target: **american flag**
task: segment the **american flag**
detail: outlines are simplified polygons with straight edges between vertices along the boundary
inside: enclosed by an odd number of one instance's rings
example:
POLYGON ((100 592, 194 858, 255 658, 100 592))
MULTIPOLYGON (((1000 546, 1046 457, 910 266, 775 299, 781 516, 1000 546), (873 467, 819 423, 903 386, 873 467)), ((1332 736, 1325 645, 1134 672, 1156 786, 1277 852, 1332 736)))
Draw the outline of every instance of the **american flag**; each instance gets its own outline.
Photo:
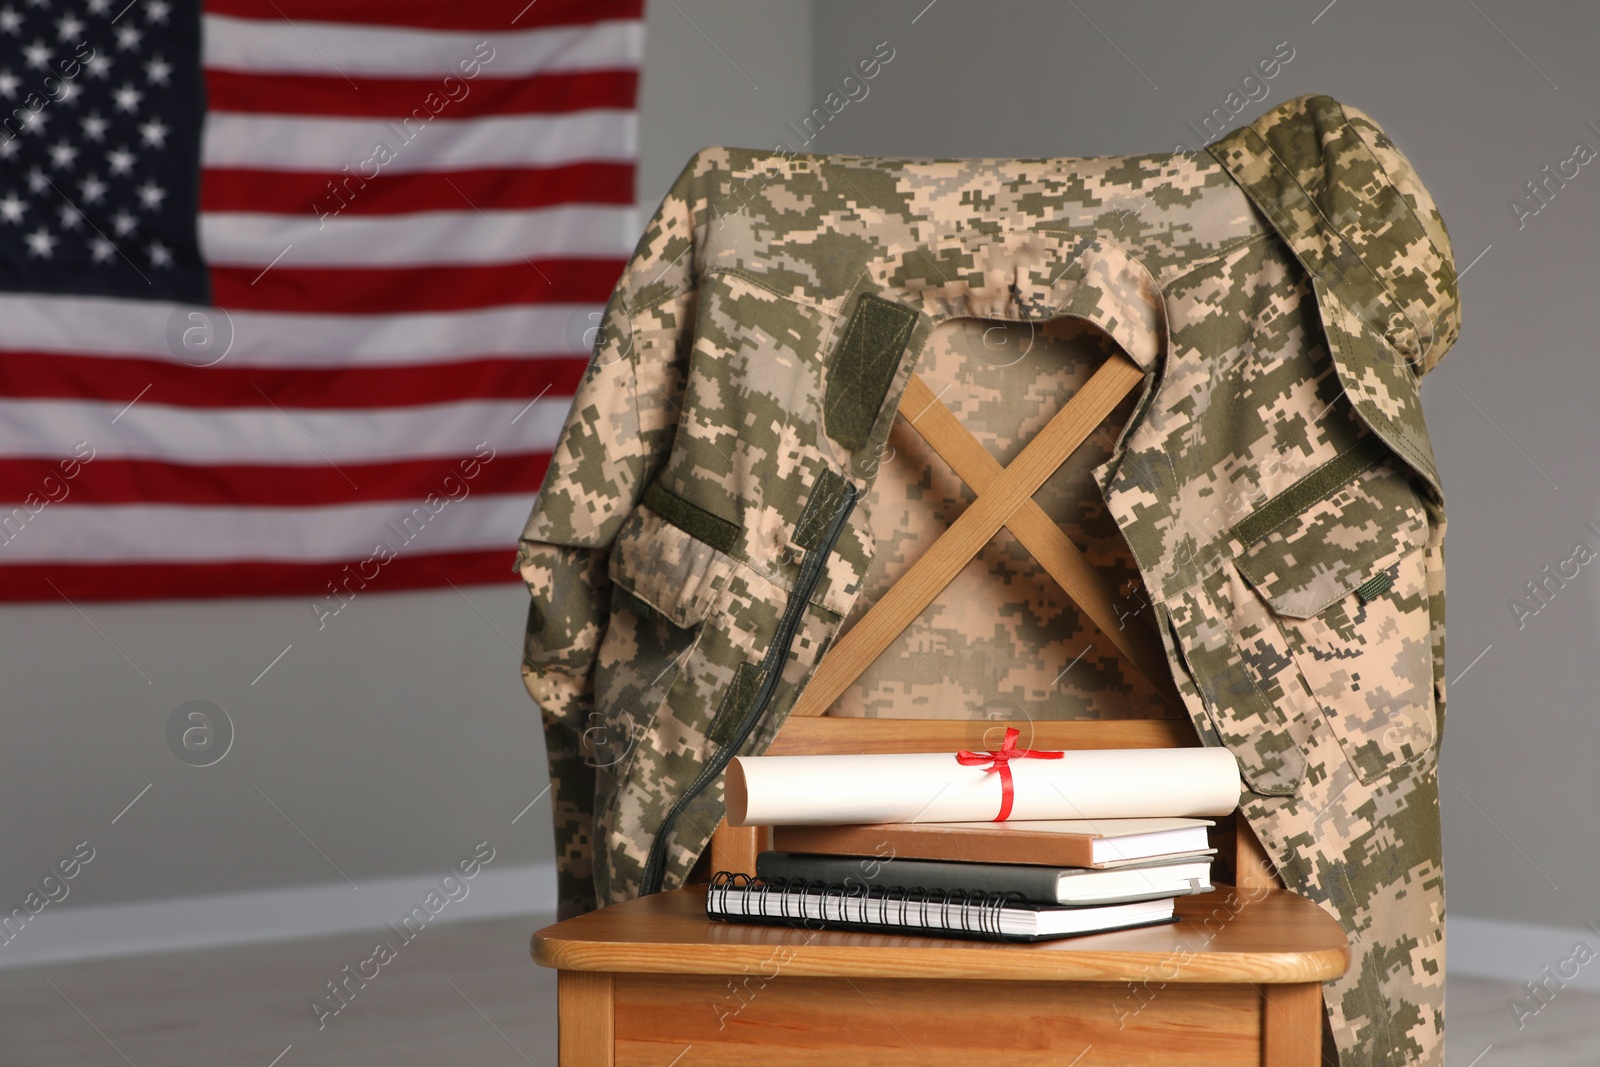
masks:
POLYGON ((512 580, 513 547, 584 365, 599 315, 631 249, 642 0, 78 0, 0 0, 0 599, 18 601, 314 594, 361 587, 382 590, 512 580))

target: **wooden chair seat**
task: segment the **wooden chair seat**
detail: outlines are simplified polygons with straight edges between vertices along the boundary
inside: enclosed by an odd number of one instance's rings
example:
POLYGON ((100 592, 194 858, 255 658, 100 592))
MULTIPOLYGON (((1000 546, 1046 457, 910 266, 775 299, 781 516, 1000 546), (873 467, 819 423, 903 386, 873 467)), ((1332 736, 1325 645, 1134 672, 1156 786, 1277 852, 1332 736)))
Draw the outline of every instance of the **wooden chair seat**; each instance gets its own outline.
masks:
POLYGON ((1343 973, 1348 961, 1347 941, 1336 921, 1311 902, 1285 890, 1236 891, 1231 886, 1178 900, 1179 923, 1033 944, 1013 944, 810 930, 714 922, 704 916, 705 886, 693 886, 616 904, 539 930, 533 937, 533 957, 558 971, 562 1067, 692 1064, 944 1064, 994 1060, 1011 1065, 1066 1064, 1093 1047, 1088 1063, 1300 1067, 1319 1064, 1322 1032, 1320 982, 1343 973))

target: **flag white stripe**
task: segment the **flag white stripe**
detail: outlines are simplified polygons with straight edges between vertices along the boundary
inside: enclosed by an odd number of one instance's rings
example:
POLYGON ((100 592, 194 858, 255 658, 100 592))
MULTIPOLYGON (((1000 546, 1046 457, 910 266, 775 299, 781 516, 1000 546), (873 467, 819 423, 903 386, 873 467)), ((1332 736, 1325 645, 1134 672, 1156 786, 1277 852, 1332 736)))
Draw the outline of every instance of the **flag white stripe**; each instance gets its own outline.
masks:
MULTIPOLYGON (((320 219, 310 212, 295 216, 247 213, 205 213, 200 218, 201 248, 211 265, 292 268, 298 266, 403 266, 505 263, 557 257, 626 259, 634 244, 628 229, 634 218, 630 207, 566 204, 560 207, 514 211, 443 211, 381 216, 344 215, 320 219)), ((330 196, 323 204, 337 204, 330 196)))
POLYGON ((588 355, 604 304, 538 304, 471 311, 374 315, 321 315, 279 312, 228 312, 214 308, 114 298, 0 293, 0 349, 153 359, 177 364, 206 365, 219 357, 228 365, 335 368, 343 366, 414 365, 476 357, 588 355), (196 329, 195 340, 210 343, 185 349, 184 333, 196 329))
MULTIPOLYGON (((49 504, 26 520, 0 548, 0 575, 6 563, 283 561, 296 562, 368 560, 381 542, 398 558, 449 551, 502 548, 506 552, 508 581, 516 539, 527 518, 531 498, 523 494, 472 494, 472 481, 455 477, 446 487, 444 475, 432 506, 424 500, 304 507, 245 507, 142 504, 104 505, 49 504)), ((381 568, 371 584, 382 586, 381 568)), ((9 513, 0 506, 0 522, 9 513)))
POLYGON ((549 451, 553 446, 571 402, 569 397, 548 397, 538 400, 480 401, 369 409, 182 408, 143 400, 135 403, 48 399, 0 401, 0 455, 56 458, 72 454, 78 442, 88 442, 96 457, 135 458, 194 464, 244 463, 302 465, 359 463, 470 455, 481 441, 500 451, 549 451))
POLYGON ((463 75, 462 63, 480 62, 479 77, 506 78, 530 74, 637 67, 641 63, 644 29, 638 20, 602 21, 590 24, 515 31, 446 31, 380 26, 357 26, 308 20, 246 19, 210 14, 203 16, 203 64, 208 68, 257 73, 283 73, 336 77, 366 75, 414 79, 463 75))
POLYGON ((594 109, 566 114, 458 119, 437 118, 407 127, 397 120, 270 116, 212 112, 206 116, 201 159, 206 168, 245 168, 284 172, 337 172, 347 167, 366 176, 479 167, 542 167, 589 161, 632 162, 637 156, 636 113, 630 110, 594 109))

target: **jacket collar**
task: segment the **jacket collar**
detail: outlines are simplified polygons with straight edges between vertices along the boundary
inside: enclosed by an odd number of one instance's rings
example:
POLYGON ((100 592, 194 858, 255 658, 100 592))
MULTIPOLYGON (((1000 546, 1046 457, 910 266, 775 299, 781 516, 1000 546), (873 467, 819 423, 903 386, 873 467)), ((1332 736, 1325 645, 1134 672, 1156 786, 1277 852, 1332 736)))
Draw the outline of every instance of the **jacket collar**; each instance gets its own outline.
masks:
POLYGON ((924 342, 934 326, 957 317, 1040 322, 1060 316, 1081 317, 1108 333, 1146 374, 1155 369, 1166 346, 1166 311, 1161 289, 1152 272, 1131 252, 1089 231, 1031 229, 978 234, 921 244, 872 264, 868 285, 880 296, 913 309, 923 321, 923 329, 914 332, 914 346, 924 342))

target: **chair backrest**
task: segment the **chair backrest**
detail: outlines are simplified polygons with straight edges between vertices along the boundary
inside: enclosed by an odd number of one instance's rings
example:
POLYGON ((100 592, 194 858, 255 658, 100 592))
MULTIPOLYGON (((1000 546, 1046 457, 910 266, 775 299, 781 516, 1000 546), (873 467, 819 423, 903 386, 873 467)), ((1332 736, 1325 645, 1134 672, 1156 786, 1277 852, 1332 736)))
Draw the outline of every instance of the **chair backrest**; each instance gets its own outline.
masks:
POLYGON ((978 496, 828 652, 803 689, 790 717, 821 716, 918 615, 937 597, 1002 527, 1008 528, 1115 648, 1155 685, 1171 716, 1182 716, 1182 704, 1175 691, 1158 637, 1145 626, 1124 625, 1115 606, 1115 589, 1033 499, 1034 494, 1143 379, 1143 372, 1127 356, 1117 353, 1108 358, 1009 464, 1003 468, 917 374, 911 376, 899 406, 899 414, 978 496))
MULTIPOLYGON (((767 753, 771 755, 958 751, 998 748, 1007 725, 1018 728, 1023 747, 1070 750, 1187 746, 1199 743, 1173 685, 1160 640, 1144 626, 1124 626, 1115 607, 1113 588, 1032 498, 1039 488, 1143 379, 1143 371, 1120 352, 1107 359, 1010 464, 1003 468, 917 374, 910 377, 898 413, 978 496, 822 659, 767 753), (1024 721, 825 717, 827 710, 1003 526, 1009 529, 1098 629, 1155 686, 1165 706, 1160 717, 1136 719, 1024 721)), ((1238 884, 1280 885, 1256 839, 1242 819, 1220 820, 1211 839, 1218 849, 1218 879, 1227 874, 1238 884)), ((770 827, 730 827, 724 818, 712 834, 710 868, 754 874, 756 855, 770 844, 770 827)))

